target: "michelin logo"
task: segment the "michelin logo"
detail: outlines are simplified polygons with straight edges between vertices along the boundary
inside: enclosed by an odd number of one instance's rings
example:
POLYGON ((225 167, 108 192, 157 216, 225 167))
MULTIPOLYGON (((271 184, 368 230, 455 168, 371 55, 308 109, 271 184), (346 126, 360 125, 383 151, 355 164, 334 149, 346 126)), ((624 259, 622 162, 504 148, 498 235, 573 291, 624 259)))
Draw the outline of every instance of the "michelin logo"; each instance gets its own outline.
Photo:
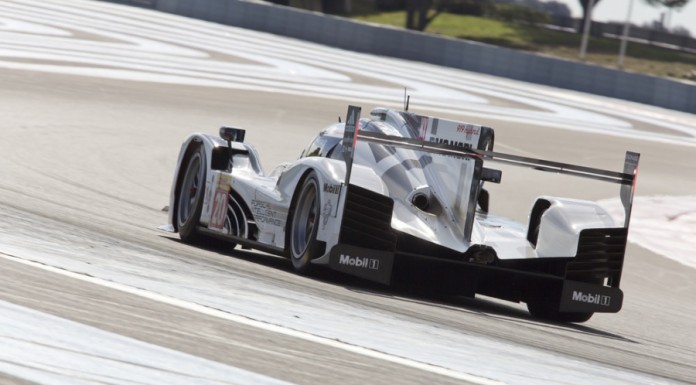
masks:
POLYGON ((379 259, 372 259, 364 257, 352 257, 346 254, 341 254, 339 260, 339 264, 354 267, 369 269, 374 270, 379 270, 379 259))
POLYGON ((610 306, 611 301, 611 297, 609 296, 588 293, 586 294, 580 291, 575 291, 574 289, 571 300, 590 304, 594 304, 604 306, 610 306))

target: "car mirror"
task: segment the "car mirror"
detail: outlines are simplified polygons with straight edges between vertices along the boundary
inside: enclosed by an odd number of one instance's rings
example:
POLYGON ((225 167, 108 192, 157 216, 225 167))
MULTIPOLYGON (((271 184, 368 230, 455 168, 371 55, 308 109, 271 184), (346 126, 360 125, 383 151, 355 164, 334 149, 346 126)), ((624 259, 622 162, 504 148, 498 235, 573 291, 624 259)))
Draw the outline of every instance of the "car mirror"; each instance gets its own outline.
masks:
POLYGON ((482 170, 482 174, 481 179, 482 181, 495 183, 499 184, 501 181, 502 175, 502 171, 500 170, 485 168, 485 166, 482 170))
POLYGON ((220 137, 228 142, 243 142, 245 137, 245 131, 244 129, 225 126, 222 126, 219 131, 220 137))

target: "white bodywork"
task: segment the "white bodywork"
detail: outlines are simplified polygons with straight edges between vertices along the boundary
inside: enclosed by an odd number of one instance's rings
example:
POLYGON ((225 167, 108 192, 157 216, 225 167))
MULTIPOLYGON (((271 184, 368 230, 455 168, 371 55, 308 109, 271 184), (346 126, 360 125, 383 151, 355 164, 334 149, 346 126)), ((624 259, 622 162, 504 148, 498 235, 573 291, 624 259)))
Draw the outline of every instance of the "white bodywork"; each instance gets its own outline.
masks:
MULTIPOLYGON (((602 208, 591 202, 550 197, 541 197, 551 205, 541 218, 537 247, 533 247, 527 239, 528 225, 482 212, 472 213, 470 202, 475 202, 479 180, 472 180, 475 170, 475 160, 443 155, 427 155, 415 150, 396 148, 357 141, 350 183, 392 198, 394 202, 392 229, 464 253, 474 244, 488 245, 495 250, 499 259, 571 257, 576 253, 580 229, 600 227, 615 227, 610 217, 602 208), (429 210, 418 209, 413 202, 418 194, 431 202, 429 210), (466 223, 470 218, 469 231, 466 223)), ((223 227, 215 216, 220 210, 216 192, 230 190, 230 199, 241 200, 248 210, 242 215, 249 226, 231 234, 269 247, 280 253, 285 251, 288 216, 298 187, 309 172, 314 171, 319 179, 321 209, 317 240, 326 243, 326 254, 312 262, 328 263, 329 250, 338 242, 343 210, 341 196, 345 191, 346 162, 336 154, 311 154, 311 145, 300 159, 280 165, 267 175, 262 171, 256 150, 247 143, 232 142, 232 149, 247 153, 234 155, 231 170, 213 168, 215 150, 228 145, 220 137, 198 133, 190 136, 182 145, 170 198, 170 230, 176 231, 177 184, 190 147, 198 142, 204 146, 206 157, 206 186, 200 225, 214 231, 230 234, 229 226, 223 227)), ((360 121, 360 129, 402 138, 416 139, 432 143, 442 143, 468 148, 480 148, 482 126, 414 115, 421 124, 414 130, 409 114, 378 108, 373 113, 378 119, 360 121)), ((313 143, 341 139, 344 124, 337 123, 322 130, 313 143)))
POLYGON ((536 256, 541 257, 572 257, 576 255, 580 230, 584 229, 616 227, 612 217, 601 207, 594 202, 550 197, 540 197, 550 202, 550 206, 541 217, 539 235, 536 247, 536 256))
POLYGON ((377 119, 360 119, 360 107, 349 106, 345 125, 339 122, 322 129, 296 161, 280 164, 268 175, 262 170, 256 150, 244 141, 245 130, 222 126, 219 137, 205 134, 191 134, 181 148, 170 199, 170 231, 179 231, 183 242, 203 241, 206 237, 222 238, 230 243, 289 257, 296 272, 305 274, 313 263, 381 284, 425 288, 434 285, 444 293, 469 296, 481 294, 516 302, 526 302, 532 316, 566 322, 584 322, 596 312, 618 312, 624 302, 620 284, 640 153, 626 152, 623 172, 618 172, 493 152, 494 134, 492 128, 379 108, 371 114, 377 119), (624 225, 616 227, 607 212, 593 202, 546 196, 538 197, 531 206, 528 223, 519 223, 488 212, 489 195, 483 183, 501 183, 502 171, 483 166, 498 162, 618 184, 625 215, 624 225))
MULTIPOLYGON (((214 194, 222 175, 229 175, 230 190, 239 194, 251 212, 252 217, 247 219, 255 225, 255 234, 246 234, 259 242, 280 249, 285 249, 285 234, 289 208, 297 186, 303 176, 310 170, 316 171, 321 186, 341 186, 345 172, 345 163, 336 160, 314 157, 300 159, 294 162, 280 165, 267 177, 261 168, 257 153, 251 145, 232 142, 233 148, 248 151, 248 155, 234 155, 232 171, 212 169, 211 161, 213 150, 217 147, 224 147, 228 145, 218 137, 206 134, 197 133, 189 136, 182 146, 177 165, 175 181, 185 160, 187 150, 191 144, 201 143, 205 146, 207 169, 203 208, 200 222, 202 226, 209 227, 211 216, 215 209, 214 194)), ((324 192, 321 197, 322 205, 327 211, 322 210, 321 217, 322 226, 319 227, 317 240, 336 243, 340 221, 336 221, 338 210, 338 193, 324 192)), ((169 222, 172 227, 176 226, 176 181, 171 188, 169 222)), ((359 169, 353 172, 362 176, 359 179, 369 183, 370 175, 369 169, 364 173, 359 169)))

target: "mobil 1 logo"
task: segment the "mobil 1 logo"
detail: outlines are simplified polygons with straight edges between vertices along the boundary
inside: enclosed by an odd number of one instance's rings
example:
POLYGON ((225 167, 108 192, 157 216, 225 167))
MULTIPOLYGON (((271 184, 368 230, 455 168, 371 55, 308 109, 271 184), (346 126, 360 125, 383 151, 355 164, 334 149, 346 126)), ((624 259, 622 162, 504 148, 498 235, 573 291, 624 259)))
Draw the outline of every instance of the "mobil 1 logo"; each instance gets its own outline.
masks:
POLYGON ((393 252, 377 250, 349 245, 340 244, 333 247, 330 253, 329 265, 333 269, 366 279, 386 284, 390 284, 394 256, 393 252))
POLYGON ((611 297, 606 295, 587 293, 581 292, 583 291, 574 290, 572 296, 572 300, 575 301, 585 303, 598 305, 603 306, 611 306, 611 297))
POLYGON ((340 254, 339 261, 338 263, 341 265, 374 270, 379 270, 379 259, 356 256, 352 256, 348 254, 340 254))
POLYGON ((599 284, 588 283, 566 280, 563 285, 563 289, 561 295, 560 311, 573 312, 616 312, 620 310, 623 302, 623 294, 621 290, 617 288, 604 286, 599 284))

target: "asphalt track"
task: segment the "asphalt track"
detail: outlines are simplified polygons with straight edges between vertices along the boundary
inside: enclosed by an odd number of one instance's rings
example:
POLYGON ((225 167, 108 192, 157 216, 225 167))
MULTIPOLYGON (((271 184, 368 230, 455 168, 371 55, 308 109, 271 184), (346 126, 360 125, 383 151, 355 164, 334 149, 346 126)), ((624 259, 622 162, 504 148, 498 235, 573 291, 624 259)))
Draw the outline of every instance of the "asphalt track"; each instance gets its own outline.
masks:
MULTIPOLYGON (((605 383, 633 383, 622 374, 636 373, 646 383, 696 382, 696 270, 630 243, 622 285, 627 298, 619 314, 597 315, 583 325, 548 324, 531 319, 522 305, 489 300, 419 298, 330 273, 314 278, 296 277, 287 261, 257 253, 190 247, 155 229, 164 222, 170 182, 180 142, 192 131, 214 132, 222 124, 233 124, 248 128, 247 140, 256 144, 267 171, 276 163, 296 158, 316 130, 344 114, 348 102, 368 107, 397 102, 388 98, 381 103, 348 96, 333 98, 212 86, 157 83, 9 68, 0 69, 0 295, 1 301, 162 348, 216 364, 296 384, 489 383, 585 383, 582 375, 561 375, 554 357, 566 357, 588 367, 588 379, 606 374, 605 383), (283 317, 293 318, 321 336, 353 327, 350 316, 342 325, 313 320, 305 308, 345 309, 346 314, 378 313, 410 325, 426 325, 421 334, 409 337, 424 341, 437 340, 437 333, 456 332, 506 346, 530 348, 541 353, 513 360, 507 356, 486 363, 489 372, 481 373, 441 370, 444 365, 420 365, 421 361, 394 359, 373 351, 257 327, 245 306, 265 307, 271 325, 291 325, 283 317), (541 359, 548 370, 526 379, 525 362, 541 359), (247 323, 223 314, 241 314, 247 323)), ((607 168, 619 168, 625 149, 643 153, 638 190, 642 196, 688 196, 696 192, 696 154, 690 138, 644 120, 624 118, 638 131, 671 135, 681 140, 551 128, 549 121, 538 123, 465 111, 459 114, 446 107, 432 105, 417 111, 445 114, 495 127, 498 150, 607 168)), ((20 373, 7 347, 0 361, 0 383, 136 383, 136 379, 104 374, 93 368, 69 370, 53 367, 60 380, 20 373)), ((492 207, 523 220, 538 187, 524 182, 527 174, 505 169, 504 182, 521 182, 513 190, 499 186, 492 191, 492 207)), ((577 193, 596 200, 613 197, 615 190, 561 179, 558 193, 577 193)), ((606 113, 637 109, 691 124, 693 116, 604 99, 594 104, 613 103, 606 113)), ((228 378, 220 367, 219 376, 182 377, 182 383, 260 383, 256 377, 228 378)), ((434 347, 430 356, 460 355, 476 363, 476 346, 434 347)), ((542 108, 480 94, 494 107, 542 108)), ((39 359, 28 365, 51 373, 51 365, 39 359)), ((0 330, 5 348, 19 336, 0 330)), ((47 62, 35 58, 10 61, 33 64, 47 62)), ((393 345, 406 336, 393 330, 393 345)), ((354 83, 369 83, 369 79, 353 78, 354 83)), ((553 179, 544 177, 541 183, 548 187, 553 179)))

